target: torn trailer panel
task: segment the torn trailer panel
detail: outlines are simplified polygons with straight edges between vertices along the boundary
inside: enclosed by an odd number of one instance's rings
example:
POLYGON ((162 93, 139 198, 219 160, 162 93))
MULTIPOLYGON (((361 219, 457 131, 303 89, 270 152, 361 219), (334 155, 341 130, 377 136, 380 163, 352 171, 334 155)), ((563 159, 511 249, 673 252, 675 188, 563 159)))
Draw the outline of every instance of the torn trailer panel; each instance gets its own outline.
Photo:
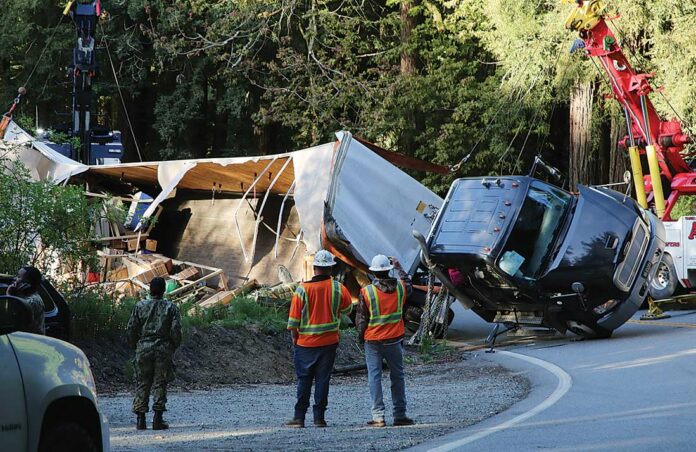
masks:
POLYGON ((414 271, 420 263, 418 243, 412 238, 413 229, 425 235, 430 230, 433 221, 443 202, 441 198, 412 177, 378 155, 348 133, 338 134, 340 144, 333 166, 330 185, 325 204, 323 237, 325 246, 353 266, 365 269, 374 255, 381 254, 397 257, 407 271, 414 271))

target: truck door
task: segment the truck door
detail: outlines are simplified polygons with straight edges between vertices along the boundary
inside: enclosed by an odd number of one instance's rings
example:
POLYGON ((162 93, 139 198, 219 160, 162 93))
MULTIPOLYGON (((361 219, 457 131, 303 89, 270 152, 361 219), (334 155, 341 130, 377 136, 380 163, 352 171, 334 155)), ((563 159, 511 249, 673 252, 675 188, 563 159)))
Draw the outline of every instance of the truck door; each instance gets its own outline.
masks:
POLYGON ((12 452, 17 451, 25 451, 27 447, 27 419, 23 383, 22 378, 13 348, 7 335, 1 335, 0 340, 0 401, 3 401, 0 405, 0 448, 4 451, 12 452))
POLYGON ((696 217, 692 216, 685 216, 681 218, 682 240, 682 265, 680 269, 675 259, 675 265, 680 282, 683 287, 688 281, 687 287, 694 287, 696 283, 694 279, 693 271, 696 270, 696 217))

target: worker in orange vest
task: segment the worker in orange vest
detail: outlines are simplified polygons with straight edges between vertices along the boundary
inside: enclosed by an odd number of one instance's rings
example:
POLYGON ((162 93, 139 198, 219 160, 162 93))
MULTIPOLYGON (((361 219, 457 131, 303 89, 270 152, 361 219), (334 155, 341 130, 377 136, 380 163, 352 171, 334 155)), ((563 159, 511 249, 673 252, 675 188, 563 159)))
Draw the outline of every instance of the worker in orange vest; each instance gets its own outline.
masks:
POLYGON ((395 426, 413 425, 414 421, 406 416, 405 379, 403 365, 403 340, 404 336, 403 305, 412 288, 409 276, 403 269, 397 259, 378 254, 373 258, 369 269, 375 276, 373 283, 363 288, 360 293, 356 316, 356 326, 359 341, 364 344, 369 386, 372 402, 372 419, 367 425, 374 427, 385 427, 385 409, 382 390, 382 359, 386 360, 390 373, 394 422, 395 426), (393 269, 399 273, 398 278, 394 278, 389 275, 393 269))
POLYGON ((289 427, 303 428, 307 409, 308 409, 313 380, 316 382, 313 411, 315 427, 326 427, 325 414, 328 403, 329 385, 339 339, 339 327, 341 314, 348 314, 352 307, 350 294, 342 284, 331 277, 333 267, 336 263, 332 254, 324 249, 316 253, 313 263, 315 277, 299 285, 294 294, 291 303, 287 328, 291 331, 294 347, 294 364, 298 380, 297 395, 293 419, 285 424, 289 427))

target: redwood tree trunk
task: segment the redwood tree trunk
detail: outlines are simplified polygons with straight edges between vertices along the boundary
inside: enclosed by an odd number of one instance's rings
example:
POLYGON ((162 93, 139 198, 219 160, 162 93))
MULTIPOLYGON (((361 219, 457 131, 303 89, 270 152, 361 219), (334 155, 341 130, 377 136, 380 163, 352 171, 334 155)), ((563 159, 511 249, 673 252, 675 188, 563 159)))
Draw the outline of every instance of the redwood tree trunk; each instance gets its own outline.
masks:
POLYGON ((413 31, 416 25, 416 19, 410 13, 414 0, 402 0, 400 6, 401 34, 401 43, 402 45, 400 70, 401 74, 406 76, 415 74, 417 70, 417 64, 415 52, 407 47, 409 45, 413 31))
POLYGON ((623 181, 623 175, 626 170, 630 168, 628 153, 628 151, 619 147, 618 142, 621 139, 626 135, 626 127, 624 118, 622 116, 612 115, 611 120, 610 135, 610 155, 609 178, 609 182, 619 182, 623 181))
POLYGON ((570 159, 569 164, 570 190, 577 190, 577 183, 585 184, 590 182, 594 175, 592 150, 593 146, 591 125, 592 119, 592 111, 595 87, 593 83, 577 81, 571 89, 569 113, 569 137, 570 159))

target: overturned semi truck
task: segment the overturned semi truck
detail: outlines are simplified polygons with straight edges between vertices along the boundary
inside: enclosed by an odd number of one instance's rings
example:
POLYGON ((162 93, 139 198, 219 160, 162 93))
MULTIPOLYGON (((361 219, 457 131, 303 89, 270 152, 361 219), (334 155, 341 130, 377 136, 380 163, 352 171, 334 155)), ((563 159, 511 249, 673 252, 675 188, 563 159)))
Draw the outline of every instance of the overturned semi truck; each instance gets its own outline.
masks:
POLYGON ((414 232, 421 244, 423 261, 463 304, 487 321, 504 324, 509 327, 524 326, 540 326, 553 328, 564 334, 568 330, 584 337, 608 337, 637 311, 648 295, 649 283, 662 257, 665 244, 665 229, 657 217, 623 194, 604 187, 579 186, 579 193, 573 194, 530 176, 508 176, 494 178, 486 177, 457 179, 453 184, 427 238, 414 232), (448 276, 456 270, 461 274, 456 286, 448 276))

